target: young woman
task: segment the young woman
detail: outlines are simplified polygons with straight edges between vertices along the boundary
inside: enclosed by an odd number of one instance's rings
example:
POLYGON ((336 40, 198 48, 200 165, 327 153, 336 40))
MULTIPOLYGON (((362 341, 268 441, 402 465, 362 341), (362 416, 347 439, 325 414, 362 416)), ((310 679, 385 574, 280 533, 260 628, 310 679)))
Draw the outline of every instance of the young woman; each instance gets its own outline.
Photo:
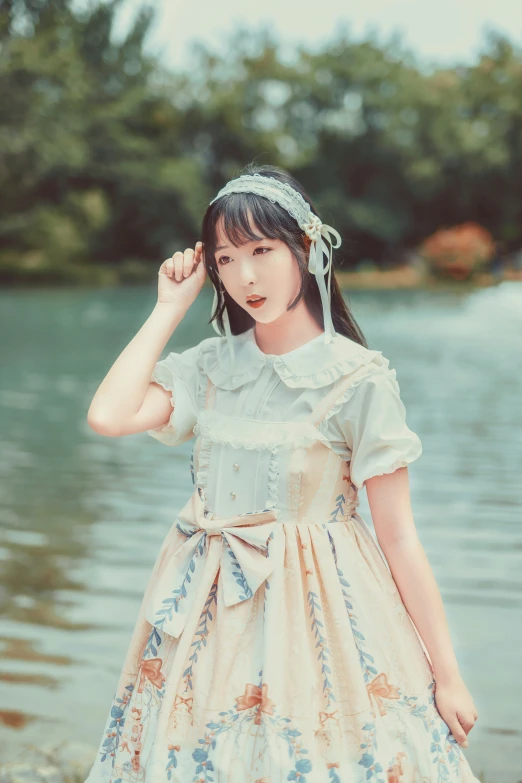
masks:
POLYGON ((331 266, 331 250, 341 242, 336 230, 322 224, 309 197, 295 179, 279 168, 250 166, 221 190, 204 214, 201 242, 165 261, 159 271, 159 299, 150 317, 115 362, 96 393, 87 416, 90 426, 102 435, 117 436, 144 431, 173 447, 195 436, 191 462, 193 492, 168 532, 152 571, 94 765, 87 783, 131 781, 190 783, 315 783, 476 781, 461 750, 477 718, 476 708, 459 672, 439 591, 416 532, 411 508, 407 465, 422 454, 418 436, 407 427, 395 371, 381 352, 369 349, 342 297, 331 266), (199 292, 208 273, 215 290, 213 320, 219 335, 158 361, 162 350, 199 292), (378 543, 356 510, 362 486, 366 488, 378 543))

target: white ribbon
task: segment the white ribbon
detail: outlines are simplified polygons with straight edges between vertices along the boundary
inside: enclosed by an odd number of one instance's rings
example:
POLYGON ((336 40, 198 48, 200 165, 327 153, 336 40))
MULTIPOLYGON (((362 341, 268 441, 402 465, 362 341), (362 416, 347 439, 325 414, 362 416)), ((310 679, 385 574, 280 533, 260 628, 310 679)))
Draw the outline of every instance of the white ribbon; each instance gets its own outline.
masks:
POLYGON ((319 217, 310 211, 307 220, 299 225, 311 240, 308 270, 315 275, 319 290, 322 304, 325 335, 324 343, 329 343, 333 341, 335 334, 331 313, 331 302, 332 254, 333 248, 339 247, 341 243, 341 238, 338 232, 332 227, 322 223, 319 217), (328 291, 326 287, 324 277, 329 270, 328 291), (327 258, 327 263, 323 267, 323 255, 327 258), (330 248, 326 246, 324 239, 329 242, 330 248), (336 239, 337 244, 333 243, 332 237, 336 239))

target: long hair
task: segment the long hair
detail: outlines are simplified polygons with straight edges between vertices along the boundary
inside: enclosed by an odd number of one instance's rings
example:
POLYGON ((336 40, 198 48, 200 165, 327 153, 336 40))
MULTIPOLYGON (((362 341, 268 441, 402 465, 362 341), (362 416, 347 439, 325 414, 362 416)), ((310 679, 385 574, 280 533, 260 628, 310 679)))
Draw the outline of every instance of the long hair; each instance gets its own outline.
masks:
MULTIPOLYGON (((284 208, 264 197, 251 193, 242 193, 224 195, 208 207, 202 221, 202 240, 204 247, 204 261, 207 273, 217 293, 217 306, 208 323, 215 319, 222 333, 224 333, 223 316, 224 307, 227 307, 232 335, 242 334, 255 324, 255 319, 233 300, 221 285, 215 257, 217 242, 217 223, 223 218, 223 230, 228 240, 237 247, 262 237, 257 236, 249 222, 249 211, 255 225, 266 237, 283 241, 290 249, 297 260, 301 281, 299 292, 287 309, 293 310, 302 298, 317 324, 325 329, 320 294, 315 276, 308 269, 308 255, 311 241, 298 224, 284 208)), ((325 277, 325 283, 328 287, 328 276, 332 274, 331 287, 331 305, 332 319, 335 331, 366 347, 367 343, 361 330, 345 303, 332 267, 325 277)), ((249 163, 240 174, 258 174, 275 178, 288 184, 302 195, 314 213, 318 214, 312 201, 298 181, 286 171, 276 166, 249 163)))

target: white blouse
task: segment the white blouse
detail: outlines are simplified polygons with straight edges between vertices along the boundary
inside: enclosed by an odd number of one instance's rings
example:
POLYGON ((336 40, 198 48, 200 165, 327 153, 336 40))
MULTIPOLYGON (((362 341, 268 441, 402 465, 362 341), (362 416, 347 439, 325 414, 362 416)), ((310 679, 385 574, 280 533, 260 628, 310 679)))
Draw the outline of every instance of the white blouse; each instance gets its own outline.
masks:
MULTIPOLYGON (((359 490, 368 478, 393 471, 417 459, 423 451, 420 439, 406 424, 406 413, 394 371, 380 351, 367 349, 345 336, 337 333, 333 342, 325 345, 322 333, 296 349, 281 355, 266 354, 257 346, 253 327, 240 335, 233 336, 236 359, 236 373, 232 380, 229 348, 225 337, 216 336, 204 339, 197 345, 179 353, 173 351, 156 364, 151 379, 172 392, 173 411, 167 424, 148 433, 170 447, 181 444, 201 432, 213 442, 210 463, 204 477, 209 506, 219 514, 246 513, 264 508, 266 504, 266 484, 270 483, 271 453, 289 437, 296 438, 295 422, 306 420, 339 378, 361 367, 366 369, 343 394, 318 427, 336 453, 349 462, 352 482, 359 490), (247 469, 241 471, 241 482, 234 470, 234 449, 241 449, 248 462, 247 469), (208 377, 217 389, 212 411, 204 412, 208 377), (264 421, 263 442, 259 442, 260 427, 248 428, 248 420, 264 421), (234 502, 229 501, 233 490, 234 502)), ((307 438, 304 426, 302 437, 307 438)))

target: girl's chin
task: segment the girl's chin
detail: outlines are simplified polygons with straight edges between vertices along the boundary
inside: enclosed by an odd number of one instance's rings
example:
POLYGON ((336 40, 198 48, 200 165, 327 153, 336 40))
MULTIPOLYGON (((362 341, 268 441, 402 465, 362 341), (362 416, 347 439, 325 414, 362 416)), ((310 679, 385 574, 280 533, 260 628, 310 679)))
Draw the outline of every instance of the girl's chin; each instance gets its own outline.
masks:
POLYGON ((264 314, 257 313, 253 310, 249 311, 252 316, 256 322, 261 323, 270 323, 277 319, 278 316, 273 316, 270 314, 262 313, 264 314))

